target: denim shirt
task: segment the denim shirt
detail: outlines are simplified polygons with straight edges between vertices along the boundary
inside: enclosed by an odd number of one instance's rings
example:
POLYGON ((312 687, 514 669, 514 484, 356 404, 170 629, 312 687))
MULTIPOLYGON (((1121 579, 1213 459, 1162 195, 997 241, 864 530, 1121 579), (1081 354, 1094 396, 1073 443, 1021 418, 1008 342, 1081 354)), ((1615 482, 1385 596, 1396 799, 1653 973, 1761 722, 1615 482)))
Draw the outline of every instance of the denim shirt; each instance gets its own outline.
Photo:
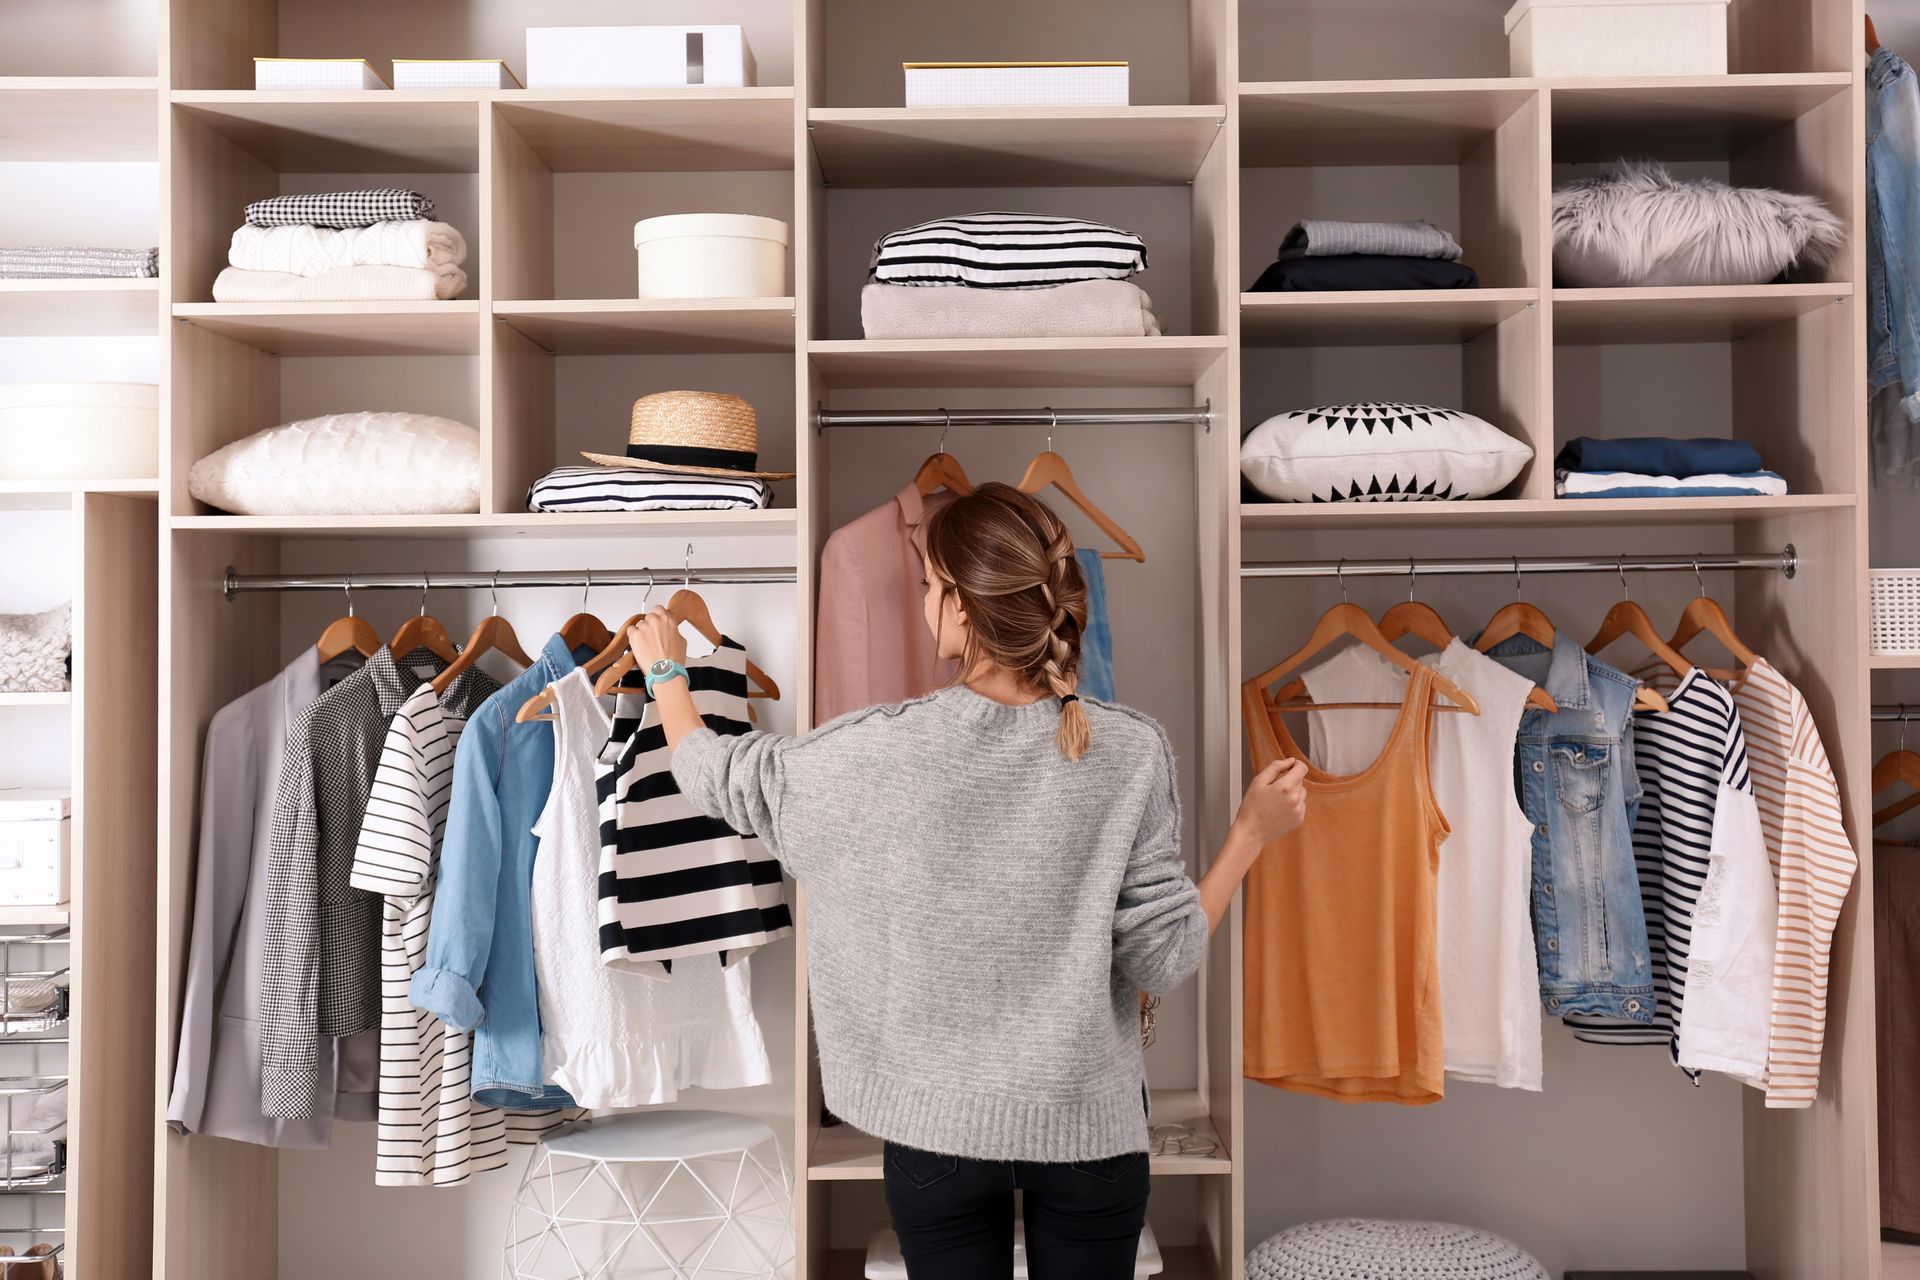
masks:
POLYGON ((483 1105, 549 1111, 575 1105, 565 1090, 542 1082, 539 1021, 530 910, 530 886, 537 841, 531 832, 551 789, 555 738, 549 722, 514 723, 520 706, 579 664, 557 634, 549 639, 533 665, 481 705, 470 719, 458 745, 425 962, 410 981, 409 1002, 458 1029, 474 1030, 472 1097, 483 1105))
POLYGON ((1920 410, 1913 397, 1920 395, 1920 92, 1913 69, 1898 55, 1884 47, 1871 54, 1867 72, 1867 118, 1869 395, 1897 382, 1910 411, 1920 410))
POLYGON ((1490 648, 1487 656, 1542 686, 1560 708, 1555 712, 1529 707, 1522 716, 1514 758, 1515 784, 1522 809, 1533 826, 1532 914, 1543 1004, 1550 1014, 1591 1013, 1650 1023, 1655 1006, 1649 946, 1630 832, 1641 791, 1633 763, 1631 712, 1638 680, 1588 655, 1565 634, 1557 634, 1551 651, 1523 633, 1490 648))

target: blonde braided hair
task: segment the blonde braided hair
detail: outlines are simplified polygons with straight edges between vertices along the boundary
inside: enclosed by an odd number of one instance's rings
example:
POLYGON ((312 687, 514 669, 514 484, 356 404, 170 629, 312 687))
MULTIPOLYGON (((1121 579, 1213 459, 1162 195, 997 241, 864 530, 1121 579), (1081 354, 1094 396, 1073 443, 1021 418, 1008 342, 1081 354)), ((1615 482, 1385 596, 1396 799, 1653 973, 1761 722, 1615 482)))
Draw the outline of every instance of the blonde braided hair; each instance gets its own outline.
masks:
POLYGON ((1083 635, 1087 619, 1087 591, 1068 531, 1055 513, 1038 499, 1004 483, 989 483, 941 508, 928 522, 927 556, 943 591, 955 591, 971 625, 958 679, 963 679, 983 661, 1002 667, 1062 701, 1056 741, 1063 757, 1081 759, 1092 744, 1088 719, 1076 693, 1083 635))

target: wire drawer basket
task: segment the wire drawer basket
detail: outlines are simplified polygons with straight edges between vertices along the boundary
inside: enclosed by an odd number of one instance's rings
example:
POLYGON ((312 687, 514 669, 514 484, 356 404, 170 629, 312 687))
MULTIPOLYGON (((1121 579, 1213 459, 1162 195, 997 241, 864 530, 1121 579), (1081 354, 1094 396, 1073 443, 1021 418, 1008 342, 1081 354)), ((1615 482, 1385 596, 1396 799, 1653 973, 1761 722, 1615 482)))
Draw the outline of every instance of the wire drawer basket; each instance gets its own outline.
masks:
POLYGON ((1870 569, 1870 648, 1872 653, 1886 655, 1920 654, 1920 568, 1870 569))

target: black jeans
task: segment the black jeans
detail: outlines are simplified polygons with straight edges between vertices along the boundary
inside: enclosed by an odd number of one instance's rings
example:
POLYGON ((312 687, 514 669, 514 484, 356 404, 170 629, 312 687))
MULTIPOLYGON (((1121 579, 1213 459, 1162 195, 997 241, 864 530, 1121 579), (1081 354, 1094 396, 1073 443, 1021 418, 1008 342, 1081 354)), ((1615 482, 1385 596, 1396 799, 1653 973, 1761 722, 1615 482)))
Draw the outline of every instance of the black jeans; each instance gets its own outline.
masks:
POLYGON ((1149 1156, 1140 1151, 1093 1161, 1066 1163, 990 1161, 929 1153, 887 1142, 884 1147, 884 1193, 911 1280, 1007 1280, 1012 1276, 1014 1189, 1024 1191, 1025 1247, 1030 1280, 1132 1280, 1149 1192, 1149 1156))

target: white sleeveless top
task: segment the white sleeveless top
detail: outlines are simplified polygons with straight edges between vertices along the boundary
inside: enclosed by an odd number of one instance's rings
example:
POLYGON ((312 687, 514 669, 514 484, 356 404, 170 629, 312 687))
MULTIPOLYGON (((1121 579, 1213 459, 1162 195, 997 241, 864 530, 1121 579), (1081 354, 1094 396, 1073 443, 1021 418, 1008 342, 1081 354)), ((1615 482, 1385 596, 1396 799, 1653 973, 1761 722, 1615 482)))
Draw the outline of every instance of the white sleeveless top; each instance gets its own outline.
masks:
POLYGON ((533 830, 539 841, 530 890, 544 1079, 565 1088, 581 1106, 596 1110, 672 1102, 682 1087, 739 1088, 768 1083, 771 1077, 764 1040, 753 1011, 747 961, 722 967, 716 954, 676 960, 668 979, 612 968, 603 963, 598 942, 600 831, 594 766, 610 735, 613 723, 584 670, 577 668, 555 683, 555 758, 553 782, 547 804, 533 830))

